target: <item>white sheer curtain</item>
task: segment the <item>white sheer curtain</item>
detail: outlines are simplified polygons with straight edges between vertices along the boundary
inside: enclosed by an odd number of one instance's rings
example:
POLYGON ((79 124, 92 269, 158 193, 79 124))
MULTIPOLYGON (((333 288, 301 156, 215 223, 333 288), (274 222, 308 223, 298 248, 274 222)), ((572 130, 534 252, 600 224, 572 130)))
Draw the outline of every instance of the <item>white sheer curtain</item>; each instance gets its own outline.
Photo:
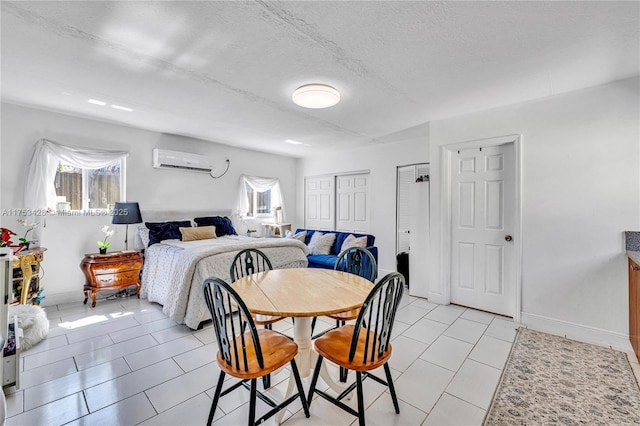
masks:
POLYGON ((279 178, 268 178, 244 175, 240 175, 240 180, 237 210, 240 216, 244 218, 249 209, 249 202, 247 190, 249 188, 253 189, 256 192, 263 192, 271 190, 271 207, 281 207, 282 217, 283 222, 286 218, 286 215, 284 201, 280 187, 279 178))
POLYGON ((49 208, 56 210, 56 193, 54 183, 56 173, 59 162, 86 169, 99 169, 128 156, 128 151, 111 151, 62 145, 46 139, 42 139, 36 142, 32 158, 28 167, 28 172, 25 180, 24 207, 32 209, 49 208))

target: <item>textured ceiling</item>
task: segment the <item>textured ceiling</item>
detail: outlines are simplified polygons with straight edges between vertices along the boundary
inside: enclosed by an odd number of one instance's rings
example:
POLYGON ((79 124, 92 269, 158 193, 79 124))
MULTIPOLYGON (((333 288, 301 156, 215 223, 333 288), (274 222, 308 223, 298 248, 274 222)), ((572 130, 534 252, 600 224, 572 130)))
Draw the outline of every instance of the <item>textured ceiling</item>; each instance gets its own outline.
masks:
POLYGON ((304 156, 329 149, 361 146, 412 137, 425 122, 584 88, 638 75, 640 63, 640 2, 600 2, 558 1, 544 2, 308 1, 302 2, 142 1, 112 2, 90 1, 2 1, 1 30, 1 100, 169 133, 286 155, 304 156), (299 85, 321 81, 337 87, 343 98, 337 106, 321 110, 307 110, 291 103, 291 94, 299 85), (90 98, 132 108, 133 113, 87 103, 90 98), (295 146, 283 142, 289 138, 307 144, 295 146))

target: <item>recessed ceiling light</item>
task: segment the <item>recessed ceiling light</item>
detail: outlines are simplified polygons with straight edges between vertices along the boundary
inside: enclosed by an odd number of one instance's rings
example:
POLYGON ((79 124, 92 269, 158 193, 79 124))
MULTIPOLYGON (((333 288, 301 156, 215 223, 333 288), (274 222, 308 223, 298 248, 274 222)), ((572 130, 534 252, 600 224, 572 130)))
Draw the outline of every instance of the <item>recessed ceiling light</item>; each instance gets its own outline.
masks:
POLYGON ((89 99, 88 101, 89 103, 101 106, 104 106, 108 103, 103 101, 93 99, 89 99))
POLYGON ((308 84, 302 86, 295 90, 292 96, 292 99, 294 103, 302 107, 316 109, 326 108, 336 105, 340 100, 340 93, 333 87, 323 84, 308 84))
POLYGON ((133 111, 133 109, 126 107, 112 104, 111 107, 115 109, 124 111, 131 112, 133 111))
POLYGON ((297 145, 301 145, 304 143, 293 140, 288 139, 286 140, 285 141, 285 142, 290 144, 297 145))

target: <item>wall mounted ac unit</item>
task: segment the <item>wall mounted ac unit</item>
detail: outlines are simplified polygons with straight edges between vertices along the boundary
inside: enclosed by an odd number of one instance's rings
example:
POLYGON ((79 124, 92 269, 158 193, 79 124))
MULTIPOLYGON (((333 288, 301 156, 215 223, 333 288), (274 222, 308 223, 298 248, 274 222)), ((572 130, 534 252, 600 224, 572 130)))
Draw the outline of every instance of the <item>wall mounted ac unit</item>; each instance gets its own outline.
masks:
POLYGON ((204 155, 154 148, 153 151, 153 168, 169 168, 183 170, 198 171, 210 173, 213 168, 213 160, 210 158, 204 155))

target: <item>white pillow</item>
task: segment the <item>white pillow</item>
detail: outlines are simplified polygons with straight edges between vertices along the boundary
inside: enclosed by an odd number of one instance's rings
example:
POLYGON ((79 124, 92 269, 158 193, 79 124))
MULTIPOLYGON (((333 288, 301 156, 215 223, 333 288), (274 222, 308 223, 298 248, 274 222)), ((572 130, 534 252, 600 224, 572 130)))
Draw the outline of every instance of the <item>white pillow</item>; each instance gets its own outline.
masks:
POLYGON ((312 236, 310 241, 308 245, 309 249, 309 254, 313 255, 322 254, 329 254, 332 246, 335 242, 336 234, 332 233, 323 234, 320 232, 316 231, 312 236))
POLYGON ((145 226, 139 226, 138 229, 138 233, 144 248, 148 247, 150 239, 149 234, 149 229, 145 226))
POLYGON ((340 252, 350 248, 355 247, 366 248, 367 238, 366 236, 359 237, 355 237, 355 235, 351 234, 344 240, 344 241, 341 247, 340 252))
POLYGON ((302 242, 305 242, 306 236, 306 231, 302 231, 296 234, 289 230, 287 230, 285 236, 285 238, 296 239, 302 242))

